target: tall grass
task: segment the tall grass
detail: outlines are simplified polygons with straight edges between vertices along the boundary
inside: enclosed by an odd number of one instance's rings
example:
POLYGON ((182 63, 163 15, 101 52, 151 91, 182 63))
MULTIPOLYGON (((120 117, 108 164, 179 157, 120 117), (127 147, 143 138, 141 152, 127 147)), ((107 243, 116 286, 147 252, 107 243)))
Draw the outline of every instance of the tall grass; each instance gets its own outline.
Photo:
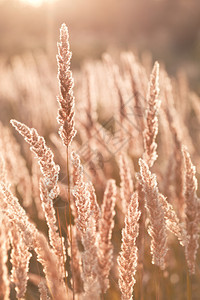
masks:
POLYGON ((198 96, 183 87, 184 81, 171 80, 164 69, 159 69, 159 62, 154 63, 151 74, 148 73, 149 67, 141 64, 131 52, 122 53, 117 64, 107 53, 101 61, 91 61, 84 64, 81 70, 74 72, 74 79, 71 70, 71 54, 67 26, 63 24, 60 30, 60 39, 57 56, 59 93, 55 102, 57 90, 53 71, 51 71, 46 57, 42 55, 16 58, 8 69, 2 61, 1 68, 7 78, 7 85, 0 89, 1 104, 0 145, 1 152, 0 167, 1 222, 0 233, 0 299, 7 299, 104 299, 159 299, 198 299, 199 291, 199 258, 200 202, 197 189, 199 167, 198 163, 200 155, 198 146, 199 138, 198 132, 200 104, 198 96), (9 117, 13 126, 25 140, 20 138, 8 124, 9 117), (56 111, 59 127, 57 136, 56 111), (184 106, 187 98, 187 112, 184 106))

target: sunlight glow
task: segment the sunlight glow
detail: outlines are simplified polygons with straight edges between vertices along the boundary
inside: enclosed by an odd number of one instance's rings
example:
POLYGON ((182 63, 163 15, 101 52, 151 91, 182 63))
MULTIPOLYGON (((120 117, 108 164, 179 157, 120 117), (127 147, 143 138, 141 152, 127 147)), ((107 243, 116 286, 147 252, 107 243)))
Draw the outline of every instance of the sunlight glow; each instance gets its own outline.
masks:
POLYGON ((33 6, 37 7, 41 5, 45 2, 53 2, 56 0, 20 0, 23 2, 27 4, 29 4, 33 6))

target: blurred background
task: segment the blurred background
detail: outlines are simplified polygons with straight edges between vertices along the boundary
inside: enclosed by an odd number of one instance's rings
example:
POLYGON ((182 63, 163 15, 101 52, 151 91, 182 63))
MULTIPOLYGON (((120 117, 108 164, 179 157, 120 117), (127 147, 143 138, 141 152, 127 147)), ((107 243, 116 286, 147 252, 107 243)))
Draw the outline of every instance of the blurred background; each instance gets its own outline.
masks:
POLYGON ((64 22, 69 26, 71 46, 73 53, 73 68, 79 67, 83 59, 92 58, 99 58, 103 52, 107 51, 117 53, 120 49, 127 50, 132 50, 143 59, 156 59, 164 63, 169 74, 174 75, 179 70, 184 70, 188 76, 191 87, 200 93, 199 81, 200 73, 200 2, 196 0, 83 0, 0 0, 0 55, 9 60, 14 55, 22 54, 30 51, 34 53, 41 50, 48 54, 54 66, 56 62, 55 56, 57 51, 56 44, 59 38, 59 27, 64 22))
MULTIPOLYGON (((58 126, 56 119, 58 107, 56 99, 58 88, 56 58, 60 26, 64 21, 68 27, 70 35, 70 46, 73 53, 72 67, 75 84, 74 92, 76 100, 75 111, 75 121, 78 134, 73 146, 80 155, 84 165, 84 174, 91 176, 97 192, 97 197, 101 203, 107 178, 115 178, 119 187, 120 182, 117 161, 115 134, 113 135, 113 123, 119 124, 123 134, 130 142, 129 152, 136 171, 138 171, 138 158, 143 155, 142 128, 135 127, 146 110, 145 104, 148 79, 155 59, 162 64, 172 78, 172 90, 169 86, 169 79, 162 68, 160 79, 162 106, 159 122, 158 148, 159 158, 155 171, 158 176, 160 189, 172 203, 178 199, 182 184, 181 174, 177 176, 177 170, 181 170, 180 157, 181 142, 178 150, 179 156, 174 154, 177 146, 172 124, 180 130, 181 138, 190 151, 193 162, 197 167, 197 177, 200 187, 200 97, 200 29, 200 0, 0 0, 0 147, 6 160, 13 189, 31 218, 42 232, 48 232, 41 207, 39 186, 40 172, 36 160, 30 154, 29 147, 15 131, 11 131, 10 119, 15 119, 37 129, 40 135, 44 136, 54 153, 56 161, 61 167, 60 177, 61 197, 54 201, 54 206, 60 210, 62 220, 64 220, 63 206, 66 202, 66 152, 62 150, 57 134, 58 126), (119 65, 119 73, 115 73, 114 65, 107 55, 102 62, 83 64, 85 60, 99 59, 107 50, 119 65), (104 145, 97 143, 94 132, 94 123, 101 127, 104 145), (129 123, 125 123, 125 130, 121 123, 122 109, 126 106, 129 123), (132 50, 141 61, 141 65, 128 53, 119 59, 120 52, 132 50), (113 158, 105 159, 104 152, 110 152, 113 158), (87 151, 83 153, 88 144, 88 139, 92 140, 87 151), (121 107, 121 94, 126 101, 121 107), (173 117, 167 118, 171 109, 173 117), (191 92, 188 86, 187 77, 190 87, 196 94, 191 92), (114 141, 112 149, 108 141, 114 141), (11 142, 14 135, 17 141, 11 142), (176 103, 173 107, 173 97, 176 103), (127 76, 127 69, 131 75, 127 76)), ((163 274, 163 300, 170 299, 184 300, 187 294, 186 267, 183 250, 174 239, 170 238, 169 270, 163 274)), ((149 247, 145 255, 144 274, 145 299, 155 299, 155 273, 151 263, 149 247)), ((39 299, 37 285, 40 280, 34 256, 31 266, 26 300, 39 299)), ((121 238, 120 232, 122 225, 119 208, 117 212, 113 238, 115 250, 115 262, 120 248, 121 238)), ((119 299, 119 291, 117 283, 116 262, 111 275, 111 288, 105 299, 119 299)), ((194 300, 200 300, 200 271, 199 266, 197 276, 192 279, 194 300)), ((136 295, 140 294, 140 282, 136 287, 136 295)), ((200 257, 198 253, 197 263, 200 267, 200 257)), ((14 286, 10 299, 14 299, 14 286)))

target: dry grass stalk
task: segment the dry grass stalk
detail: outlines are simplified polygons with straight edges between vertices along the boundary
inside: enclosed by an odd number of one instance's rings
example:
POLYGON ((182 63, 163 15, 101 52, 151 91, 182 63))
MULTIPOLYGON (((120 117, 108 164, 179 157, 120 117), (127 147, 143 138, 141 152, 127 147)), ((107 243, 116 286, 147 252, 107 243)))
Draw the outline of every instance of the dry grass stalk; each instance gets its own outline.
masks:
POLYGON ((0 155, 0 182, 6 184, 7 180, 7 169, 6 171, 5 161, 2 155, 0 155))
POLYGON ((44 269, 45 276, 52 296, 55 300, 61 299, 66 300, 66 289, 63 280, 63 272, 61 271, 60 264, 58 258, 55 254, 50 248, 46 239, 42 234, 38 232, 36 228, 29 220, 24 210, 20 205, 17 198, 13 196, 8 186, 2 183, 1 184, 1 192, 4 194, 3 203, 0 205, 12 226, 12 222, 17 226, 21 233, 25 244, 29 248, 33 249, 37 254, 38 260, 42 265, 44 269))
POLYGON ((75 201, 77 220, 75 219, 76 224, 77 226, 77 230, 81 232, 82 236, 84 234, 87 228, 87 223, 89 218, 90 210, 89 196, 90 196, 88 189, 87 191, 87 186, 84 181, 83 174, 83 168, 81 164, 79 156, 74 152, 72 152, 71 155, 74 171, 73 170, 75 186, 73 193, 74 197, 75 197, 75 201))
POLYGON ((125 219, 125 226, 122 232, 122 238, 121 251, 119 254, 117 261, 118 261, 119 277, 119 287, 122 295, 121 300, 129 300, 133 299, 132 295, 135 282, 135 277, 137 265, 138 255, 138 249, 136 245, 136 240, 139 233, 139 223, 138 223, 140 216, 140 212, 138 209, 138 196, 136 191, 132 196, 125 219))
POLYGON ((24 138, 31 146, 31 151, 35 153, 37 157, 43 177, 40 181, 40 195, 42 203, 42 207, 44 211, 46 220, 49 228, 49 236, 51 245, 53 248, 55 253, 58 257, 60 261, 60 266, 63 270, 63 275, 64 277, 63 254, 65 259, 63 244, 58 232, 58 228, 56 224, 57 221, 55 211, 53 205, 53 201, 59 194, 58 179, 60 167, 54 163, 54 156, 50 148, 47 147, 44 138, 38 135, 37 131, 33 128, 31 129, 25 125, 15 120, 11 120, 11 123, 15 128, 24 138))
MULTIPOLYGON (((10 280, 14 281, 18 298, 24 297, 28 275, 32 284, 38 285, 41 280, 39 287, 42 300, 47 299, 63 300, 68 299, 99 299, 100 293, 105 293, 109 286, 109 273, 114 260, 111 240, 114 223, 116 188, 113 180, 108 181, 101 209, 99 207, 95 190, 98 196, 102 194, 108 178, 114 175, 118 181, 119 177, 115 172, 119 161, 121 182, 121 195, 125 217, 125 225, 123 229, 121 251, 118 258, 119 274, 113 270, 113 282, 118 280, 123 299, 132 299, 133 287, 136 296, 142 299, 146 297, 162 298, 153 288, 151 272, 156 269, 152 267, 147 271, 142 267, 148 265, 148 256, 144 255, 145 243, 145 225, 149 225, 149 232, 151 239, 152 262, 164 270, 167 248, 167 230, 171 231, 185 248, 185 253, 189 271, 192 275, 195 271, 195 262, 198 246, 200 214, 200 201, 196 196, 197 185, 194 167, 188 152, 182 148, 182 139, 194 152, 193 141, 199 135, 196 129, 200 107, 197 96, 190 94, 183 81, 179 87, 171 85, 170 80, 164 72, 161 76, 163 80, 162 105, 162 126, 159 151, 161 165, 157 165, 155 170, 164 179, 158 183, 162 186, 163 195, 159 193, 157 179, 149 170, 153 165, 157 157, 158 110, 160 104, 158 82, 159 68, 156 62, 151 77, 146 101, 147 78, 145 71, 131 53, 123 53, 118 66, 106 54, 102 62, 88 63, 82 73, 78 73, 78 85, 83 86, 85 93, 79 88, 75 90, 83 101, 78 102, 76 109, 81 115, 78 121, 80 135, 74 143, 77 153, 81 153, 81 157, 72 152, 74 188, 73 192, 75 200, 71 201, 70 160, 71 144, 76 132, 74 128, 74 109, 73 80, 70 68, 71 55, 67 27, 63 24, 60 31, 60 42, 58 46, 58 76, 60 92, 58 98, 59 107, 58 120, 60 127, 60 144, 55 136, 52 139, 60 156, 59 164, 67 171, 67 184, 58 183, 59 166, 55 165, 53 154, 50 149, 46 147, 44 139, 38 135, 37 131, 13 120, 12 124, 24 136, 39 160, 39 164, 43 175, 38 188, 39 178, 37 170, 31 184, 30 175, 25 162, 20 153, 20 148, 5 127, 0 124, 0 146, 5 162, 0 159, 0 207, 6 219, 0 229, 0 298, 8 299, 10 280), (15 189, 23 206, 29 207, 28 214, 36 211, 32 200, 40 194, 49 229, 50 243, 35 227, 15 196, 15 189), (60 231, 63 219, 65 228, 70 241, 69 245, 69 265, 63 261, 63 242, 58 233, 57 222, 53 205, 54 199, 59 193, 59 187, 63 188, 62 200, 66 202, 64 215, 58 220, 60 231), (144 141, 144 156, 140 163, 140 175, 137 174, 136 191, 133 195, 133 184, 131 176, 131 167, 123 152, 118 161, 119 149, 127 150, 134 163, 142 153, 142 137, 144 141), (29 250, 35 251, 44 271, 43 275, 28 273, 29 250), (11 260, 13 267, 10 279, 6 265, 7 256, 10 244, 9 238, 12 243, 11 260), (66 291, 67 279, 64 283, 64 266, 71 268, 70 289, 66 291), (95 189, 92 182, 86 182, 80 159, 85 162, 85 167, 94 180, 95 189), (136 269, 138 269, 138 284, 134 289, 136 269), (167 173, 162 173, 162 166, 166 166, 167 173), (74 216, 74 226, 72 226, 71 210, 74 216), (194 115, 189 101, 193 102, 194 115), (144 112, 147 104, 147 113, 145 119, 144 112), (172 102, 175 94, 178 101, 172 102), (8 182, 6 178, 5 167, 8 174, 8 182), (130 137, 126 144, 121 143, 130 137), (166 158, 170 157, 168 167, 166 158), (177 215, 174 209, 177 203, 177 215), (116 119, 112 114, 114 108, 116 119), (103 121, 111 120, 110 124, 103 121), (144 282, 147 292, 143 287, 144 282)), ((52 116, 56 113, 55 104, 51 105, 48 100, 44 106, 42 99, 52 99, 54 94, 53 76, 43 60, 40 60, 41 65, 37 66, 32 55, 27 55, 17 59, 7 73, 6 89, 1 84, 0 95, 3 100, 2 112, 10 106, 15 110, 16 103, 14 94, 21 93, 23 104, 19 115, 33 124, 37 123, 45 133, 49 134, 51 128, 43 126, 46 120, 52 123, 52 116), (32 111, 28 108, 32 100, 36 104, 32 111), (13 73, 16 77, 16 84, 12 86, 13 73), (40 118, 41 110, 46 112, 44 118, 40 118), (42 68, 42 74, 38 73, 42 68)), ((182 285, 182 279, 169 292, 169 298, 182 298, 186 290, 182 285)), ((182 263, 182 255, 176 247, 176 259, 177 265, 182 263)), ((106 297, 115 297, 116 288, 112 286, 106 297)), ((31 155, 27 156, 28 167, 31 163, 31 155)), ((173 284, 173 274, 169 274, 169 281, 173 284)), ((174 261, 170 261, 170 270, 174 268, 174 261)), ((170 238, 171 245, 175 248, 174 239, 170 238)), ((37 223, 36 215, 30 214, 37 223)), ((0 72, 1 80, 4 76, 4 72, 0 72)), ((14 291, 11 284, 11 298, 14 291)), ((168 276, 167 272, 163 272, 163 277, 168 276)), ((166 290, 160 289, 160 294, 166 290)))
POLYGON ((146 232, 145 225, 146 218, 145 201, 145 191, 144 193, 141 177, 139 173, 137 173, 136 176, 137 180, 136 185, 136 189, 138 200, 139 210, 141 213, 139 220, 139 234, 137 240, 137 246, 140 251, 139 250, 138 257, 138 267, 142 270, 143 270, 144 260, 145 233, 146 232))
POLYGON ((90 182, 88 182, 87 185, 87 189, 89 192, 90 211, 90 213, 93 218, 95 223, 96 229, 98 229, 98 227, 100 216, 100 209, 98 204, 96 195, 94 187, 92 183, 90 182))
POLYGON ((34 225, 30 222, 25 211, 21 206, 19 203, 18 199, 13 195, 10 189, 10 187, 6 182, 6 184, 2 182, 0 184, 0 191, 3 195, 2 200, 0 204, 0 206, 4 214, 8 219, 11 222, 15 224, 22 233, 23 237, 24 243, 31 248, 33 247, 33 233, 34 233, 36 229, 34 225))
POLYGON ((61 299, 62 300, 68 300, 66 288, 63 279, 63 272, 60 272, 60 265, 59 267, 60 262, 57 260, 57 256, 54 253, 50 248, 46 239, 43 234, 42 234, 37 231, 35 231, 33 244, 35 252, 37 253, 37 259, 42 265, 44 269, 45 277, 46 277, 47 285, 49 288, 50 293, 53 299, 57 300, 61 299))
POLYGON ((199 209, 200 205, 200 201, 197 196, 196 191, 197 193, 197 187, 196 170, 192 163, 190 155, 184 146, 182 150, 184 158, 185 172, 185 190, 184 194, 186 206, 185 211, 186 233, 185 254, 188 266, 189 272, 194 275, 195 271, 195 264, 197 252, 199 245, 198 243, 200 230, 199 229, 200 220, 199 215, 200 217, 199 209))
POLYGON ((152 166, 157 158, 157 154, 156 149, 157 149, 157 145, 155 141, 158 131, 158 117, 157 119, 158 110, 160 106, 160 101, 158 100, 159 90, 159 65, 157 61, 154 65, 150 79, 149 86, 149 88, 147 98, 147 106, 148 104, 147 111, 146 124, 145 129, 143 133, 144 145, 144 151, 145 149, 144 156, 143 156, 149 167, 153 167, 152 166))
POLYGON ((151 241, 151 245, 152 263, 158 266, 162 269, 166 268, 165 267, 165 263, 167 251, 167 242, 166 227, 163 208, 159 198, 159 194, 156 177, 154 174, 152 175, 147 164, 144 160, 140 159, 139 163, 140 165, 140 172, 143 186, 145 193, 145 199, 146 197, 145 203, 150 221, 150 226, 149 224, 148 232, 152 239, 151 241))
POLYGON ((7 300, 9 299, 10 291, 10 284, 7 266, 8 255, 7 253, 8 249, 7 245, 8 241, 8 237, 6 235, 5 225, 1 215, 0 216, 1 221, 0 232, 0 299, 7 300))
POLYGON ((19 145, 8 128, 4 126, 0 123, 0 144, 1 152, 4 158, 7 171, 7 177, 10 183, 11 182, 13 187, 16 187, 20 195, 23 200, 23 207, 29 207, 32 202, 31 187, 30 189, 31 184, 31 180, 29 172, 26 165, 26 161, 24 159, 21 154, 20 147, 19 145))
POLYGON ((75 175, 74 180, 76 184, 74 191, 75 202, 77 211, 77 219, 75 221, 77 228, 77 234, 81 236, 81 241, 84 248, 84 252, 82 253, 83 271, 82 276, 84 287, 85 293, 89 296, 94 296, 95 289, 97 294, 99 290, 98 284, 97 269, 97 236, 96 231, 97 223, 99 216, 99 210, 98 205, 96 201, 96 195, 94 194, 94 190, 90 183, 86 184, 84 181, 83 173, 83 169, 81 165, 79 156, 74 152, 71 153, 72 161, 74 168, 73 174, 75 175))
POLYGON ((98 277, 98 267, 97 252, 98 254, 97 240, 96 223, 93 217, 90 217, 87 224, 87 228, 84 234, 83 233, 83 238, 82 240, 84 248, 84 252, 82 253, 83 265, 83 271, 82 275, 85 293, 88 297, 96 297, 99 293, 100 295, 100 289, 98 277))
POLYGON ((17 229, 13 224, 11 231, 11 235, 12 237, 11 241, 12 245, 11 258, 12 267, 11 274, 11 279, 12 281, 15 285, 16 294, 18 299, 21 299, 25 297, 26 290, 29 277, 28 276, 30 259, 32 255, 29 251, 29 247, 25 245, 22 237, 18 231, 18 227, 17 229))
MULTIPOLYGON (((65 252, 64 241, 62 241, 63 238, 59 236, 58 229, 56 222, 57 222, 55 212, 53 205, 53 199, 55 199, 58 193, 55 188, 53 192, 51 191, 49 194, 48 188, 45 183, 45 182, 42 178, 40 181, 40 193, 42 204, 43 210, 44 210, 47 223, 49 229, 49 233, 50 243, 54 250, 54 251, 58 258, 60 263, 60 269, 61 267, 63 273, 63 277, 65 276, 64 274, 65 270, 64 265, 63 266, 65 259, 66 261, 65 252)), ((58 185, 57 188, 58 190, 58 185)))
POLYGON ((74 225, 72 228, 72 236, 73 234, 72 242, 72 246, 68 251, 70 255, 71 259, 70 263, 71 265, 71 267, 74 272, 74 287, 75 293, 79 293, 83 292, 83 283, 81 273, 82 275, 82 265, 80 252, 78 248, 78 244, 77 240, 78 238, 76 235, 76 228, 74 225), (72 248, 72 254, 70 253, 71 251, 72 248), (73 263, 73 267, 72 265, 73 263))
POLYGON ((50 299, 47 286, 45 281, 44 280, 40 282, 38 286, 38 287, 40 294, 40 300, 50 300, 50 299))
POLYGON ((31 145, 31 146, 30 150, 35 154, 38 159, 38 162, 40 166, 41 171, 45 179, 45 183, 50 191, 52 189, 57 185, 58 180, 59 170, 60 170, 59 166, 55 164, 54 160, 54 156, 53 153, 50 148, 47 147, 44 138, 38 135, 37 130, 33 128, 30 128, 24 124, 19 122, 15 120, 10 121, 13 127, 24 137, 25 141, 31 145))
POLYGON ((60 43, 58 43, 58 53, 57 57, 58 71, 58 75, 60 91, 60 95, 57 98, 60 107, 59 110, 57 120, 61 126, 59 132, 64 145, 67 147, 69 147, 77 131, 74 128, 74 102, 73 89, 74 83, 72 75, 70 68, 70 63, 72 54, 69 49, 70 49, 69 42, 69 36, 67 26, 63 23, 60 30, 60 43))
POLYGON ((99 276, 99 280, 101 287, 102 292, 105 293, 109 287, 109 282, 108 278, 110 270, 112 265, 113 255, 113 247, 111 242, 112 232, 114 225, 114 220, 115 210, 114 210, 116 199, 116 185, 114 180, 110 179, 107 183, 106 189, 104 195, 103 202, 101 208, 101 217, 99 221, 99 231, 98 250, 99 276))
POLYGON ((130 203, 131 198, 133 191, 133 182, 130 169, 129 166, 128 158, 126 156, 124 152, 122 155, 121 153, 119 157, 119 161, 120 179, 121 179, 120 186, 120 194, 122 206, 122 211, 123 209, 124 214, 126 214, 128 207, 130 203))
POLYGON ((39 184, 41 175, 40 170, 40 169, 37 162, 32 155, 32 162, 31 171, 32 175, 31 179, 32 183, 32 194, 33 200, 35 204, 37 210, 37 214, 39 219, 43 220, 45 219, 45 215, 43 209, 42 210, 42 205, 41 201, 40 196, 39 184))
POLYGON ((182 225, 179 220, 178 216, 177 216, 175 211, 173 207, 162 194, 159 194, 160 203, 162 203, 166 225, 166 228, 173 233, 177 237, 179 241, 182 246, 185 244, 185 233, 182 225))
POLYGON ((89 214, 86 212, 82 214, 82 215, 86 217, 86 220, 88 220, 89 215, 92 215, 95 221, 96 225, 98 225, 99 217, 100 213, 100 209, 97 201, 96 196, 95 190, 93 185, 90 181, 86 183, 85 184, 83 173, 83 168, 80 161, 79 155, 74 152, 71 153, 71 154, 73 166, 73 175, 74 191, 74 195, 76 199, 76 207, 77 208, 73 209, 75 213, 74 212, 75 222, 78 216, 81 220, 81 204, 77 202, 79 198, 81 201, 85 201, 86 209, 88 208, 90 210, 89 214), (83 199, 83 195, 86 195, 85 199, 83 199), (79 217, 78 214, 78 209, 79 211, 79 217), (81 197, 82 194, 82 199, 81 197))

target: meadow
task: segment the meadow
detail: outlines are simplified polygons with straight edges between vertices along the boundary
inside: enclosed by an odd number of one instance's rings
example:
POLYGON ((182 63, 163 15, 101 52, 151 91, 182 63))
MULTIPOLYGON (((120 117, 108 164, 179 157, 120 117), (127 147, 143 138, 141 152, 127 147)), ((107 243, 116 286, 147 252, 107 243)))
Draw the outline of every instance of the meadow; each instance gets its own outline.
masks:
POLYGON ((163 65, 147 56, 142 62, 131 50, 112 56, 108 53, 103 54, 101 60, 86 60, 81 68, 72 71, 71 66, 72 57, 68 28, 64 23, 60 29, 57 60, 58 76, 44 52, 30 53, 13 57, 8 64, 2 56, 0 62, 0 98, 1 104, 0 119, 0 206, 1 210, 0 243, 0 299, 29 299, 80 300, 85 299, 160 300, 177 299, 198 300, 200 293, 199 243, 200 223, 200 202, 198 188, 200 165, 199 135, 200 117, 200 100, 198 95, 190 90, 186 75, 182 71, 177 78, 168 75, 163 65))

